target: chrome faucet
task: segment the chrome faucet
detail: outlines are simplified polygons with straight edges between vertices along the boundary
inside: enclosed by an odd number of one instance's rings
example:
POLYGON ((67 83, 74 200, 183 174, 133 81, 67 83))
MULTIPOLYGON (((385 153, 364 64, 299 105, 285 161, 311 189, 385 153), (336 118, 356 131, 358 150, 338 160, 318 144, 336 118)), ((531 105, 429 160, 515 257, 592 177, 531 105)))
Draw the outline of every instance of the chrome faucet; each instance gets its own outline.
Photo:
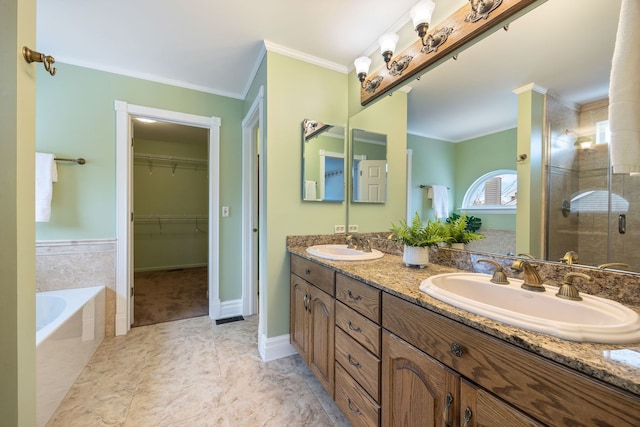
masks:
POLYGON ((574 264, 579 258, 578 254, 576 252, 572 251, 567 251, 563 257, 559 260, 563 263, 570 265, 574 264))
POLYGON ((515 260, 512 265, 511 268, 515 271, 523 273, 523 283, 521 286, 523 289, 536 292, 543 292, 546 290, 543 285, 541 277, 537 271, 528 261, 524 260, 515 260))

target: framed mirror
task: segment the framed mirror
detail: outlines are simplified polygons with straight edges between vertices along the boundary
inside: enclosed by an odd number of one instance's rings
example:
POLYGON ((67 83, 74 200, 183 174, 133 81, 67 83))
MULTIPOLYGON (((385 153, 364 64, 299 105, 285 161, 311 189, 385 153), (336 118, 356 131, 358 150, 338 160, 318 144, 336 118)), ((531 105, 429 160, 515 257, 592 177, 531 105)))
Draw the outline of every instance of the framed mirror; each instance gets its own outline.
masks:
POLYGON ((302 200, 313 202, 344 202, 345 196, 345 127, 334 125, 311 119, 305 119, 302 124, 302 200))
POLYGON ((351 137, 351 166, 352 188, 352 201, 359 203, 385 203, 387 199, 387 135, 359 129, 353 129, 351 137))

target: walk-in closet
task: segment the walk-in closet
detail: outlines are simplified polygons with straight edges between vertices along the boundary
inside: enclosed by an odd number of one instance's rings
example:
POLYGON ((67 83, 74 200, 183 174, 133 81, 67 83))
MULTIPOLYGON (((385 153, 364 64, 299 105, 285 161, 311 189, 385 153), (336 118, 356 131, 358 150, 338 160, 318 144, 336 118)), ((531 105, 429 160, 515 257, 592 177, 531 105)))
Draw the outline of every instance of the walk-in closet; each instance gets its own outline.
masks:
POLYGON ((163 122, 155 122, 143 119, 133 119, 133 200, 134 212, 133 267, 134 292, 133 327, 199 316, 208 315, 208 203, 208 148, 209 140, 208 129, 163 122))

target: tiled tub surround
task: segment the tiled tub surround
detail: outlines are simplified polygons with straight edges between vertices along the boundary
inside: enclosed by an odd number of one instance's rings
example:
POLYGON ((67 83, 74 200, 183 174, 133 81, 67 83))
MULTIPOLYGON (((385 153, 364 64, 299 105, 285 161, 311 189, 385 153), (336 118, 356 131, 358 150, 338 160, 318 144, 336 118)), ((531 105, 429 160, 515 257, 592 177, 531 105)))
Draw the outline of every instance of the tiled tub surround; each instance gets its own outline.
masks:
MULTIPOLYGON (((289 252, 330 267, 342 273, 437 313, 582 373, 640 396, 640 345, 615 345, 572 342, 514 327, 473 314, 439 301, 419 291, 420 282, 433 275, 454 272, 461 270, 489 273, 488 265, 475 262, 478 258, 492 258, 508 266, 516 258, 490 256, 478 253, 440 248, 431 250, 430 258, 431 262, 425 269, 407 268, 398 254, 399 248, 392 248, 394 243, 385 239, 373 240, 372 246, 388 253, 379 260, 356 262, 332 261, 315 257, 307 253, 305 248, 314 244, 339 243, 344 242, 344 236, 300 236, 287 239, 289 252)), ((568 271, 584 271, 594 277, 595 283, 588 289, 579 285, 584 292, 617 300, 636 309, 640 306, 640 275, 619 273, 588 268, 532 261, 547 284, 558 285, 568 271)))
POLYGON ((104 240, 52 241, 44 241, 36 242, 36 292, 99 286, 105 286, 105 336, 115 336, 115 242, 112 238, 104 240))

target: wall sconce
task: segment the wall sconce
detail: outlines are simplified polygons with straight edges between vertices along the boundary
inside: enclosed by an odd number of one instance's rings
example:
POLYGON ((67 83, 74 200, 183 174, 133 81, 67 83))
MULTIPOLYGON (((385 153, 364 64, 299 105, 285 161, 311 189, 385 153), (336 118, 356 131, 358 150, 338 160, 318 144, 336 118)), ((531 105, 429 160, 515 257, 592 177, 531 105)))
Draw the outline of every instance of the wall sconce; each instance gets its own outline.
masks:
POLYGON ((364 82, 368 74, 371 61, 370 57, 362 56, 364 57, 359 57, 355 59, 354 63, 357 75, 359 80, 361 84, 361 88, 364 88, 364 82))
POLYGON ((422 1, 417 4, 411 9, 410 14, 415 30, 422 41, 423 46, 427 46, 427 41, 425 37, 427 33, 435 6, 434 2, 430 0, 422 1))
POLYGON ((400 37, 394 33, 386 33, 379 38, 380 50, 385 62, 388 71, 390 68, 389 63, 392 57, 398 41, 400 37))

